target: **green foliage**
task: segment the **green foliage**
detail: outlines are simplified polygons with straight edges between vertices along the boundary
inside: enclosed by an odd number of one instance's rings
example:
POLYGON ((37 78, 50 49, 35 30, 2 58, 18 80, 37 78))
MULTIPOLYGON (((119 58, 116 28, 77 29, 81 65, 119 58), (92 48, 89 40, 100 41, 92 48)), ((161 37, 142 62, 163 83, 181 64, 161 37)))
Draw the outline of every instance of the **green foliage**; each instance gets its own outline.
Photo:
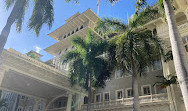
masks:
POLYGON ((26 55, 34 59, 39 60, 39 59, 36 54, 32 53, 34 54, 26 53, 26 55))
POLYGON ((91 30, 88 31, 88 36, 85 37, 85 39, 83 39, 79 37, 74 37, 72 40, 73 50, 69 51, 65 54, 63 55, 61 60, 63 64, 65 63, 69 63, 69 69, 70 77, 72 85, 77 84, 78 84, 86 89, 88 89, 88 84, 89 74, 92 74, 92 86, 95 87, 104 87, 105 83, 105 79, 106 81, 110 76, 111 72, 111 68, 109 67, 108 58, 105 58, 101 55, 108 52, 108 50, 109 46, 107 41, 100 39, 95 36, 91 30))
POLYGON ((132 58, 135 64, 137 68, 137 73, 143 74, 142 73, 144 72, 144 68, 147 66, 151 66, 156 60, 160 60, 162 49, 160 40, 158 40, 154 35, 153 37, 151 31, 147 30, 143 32, 139 32, 129 31, 127 34, 121 35, 117 41, 116 54, 116 58, 119 65, 123 70, 125 70, 129 71, 132 66, 132 58))
MULTIPOLYGON (((54 19, 54 13, 53 4, 53 0, 34 0, 34 7, 33 12, 28 25, 29 29, 33 29, 35 32, 37 36, 38 36, 41 29, 44 24, 47 24, 49 28, 49 30, 52 26, 54 19)), ((13 6, 16 7, 14 10, 18 10, 16 11, 18 12, 14 13, 14 17, 11 19, 15 19, 16 27, 16 29, 19 33, 22 29, 22 25, 24 21, 25 12, 26 12, 28 6, 30 1, 28 0, 4 0, 6 9, 8 10, 9 8, 13 6)), ((13 12, 12 10, 11 14, 13 12)))
POLYGON ((79 3, 79 0, 64 0, 67 2, 73 1, 77 3, 79 3))
POLYGON ((173 55, 171 50, 169 51, 165 54, 164 62, 169 62, 167 61, 173 60, 173 55))
POLYGON ((41 29, 43 25, 43 24, 47 24, 49 28, 49 30, 52 26, 52 24, 54 20, 54 13, 53 4, 53 0, 35 0, 35 3, 32 15, 30 19, 29 26, 28 24, 29 29, 34 29, 35 33, 36 31, 37 36, 38 36, 41 29))
POLYGON ((161 88, 165 88, 171 85, 172 84, 177 84, 178 83, 177 78, 178 77, 173 74, 169 74, 166 78, 163 76, 155 76, 161 80, 157 82, 152 86, 159 85, 161 86, 161 88))
MULTIPOLYGON (((147 4, 147 0, 138 0, 136 4, 136 14, 138 14, 138 13, 143 11, 147 6, 148 8, 147 4)), ((157 0, 157 9, 159 13, 163 16, 165 15, 164 7, 163 2, 163 0, 157 0)), ((154 6, 154 8, 155 8, 155 7, 154 6)))
POLYGON ((140 31, 136 30, 139 26, 143 25, 149 21, 150 20, 151 20, 150 16, 156 17, 158 12, 154 9, 152 9, 148 7, 149 8, 142 11, 144 12, 139 13, 132 18, 129 23, 130 24, 126 24, 121 20, 116 19, 112 18, 113 19, 106 18, 99 22, 99 24, 97 27, 98 30, 102 30, 104 27, 104 32, 107 36, 111 33, 116 33, 116 34, 110 41, 113 47, 111 47, 111 59, 112 63, 116 63, 117 65, 116 66, 124 70, 130 71, 130 69, 132 66, 131 60, 133 59, 134 63, 135 64, 137 68, 137 72, 141 74, 144 72, 144 68, 153 64, 155 60, 160 60, 162 54, 164 58, 163 44, 164 45, 160 39, 155 35, 152 34, 152 31, 146 30, 144 30, 140 31))

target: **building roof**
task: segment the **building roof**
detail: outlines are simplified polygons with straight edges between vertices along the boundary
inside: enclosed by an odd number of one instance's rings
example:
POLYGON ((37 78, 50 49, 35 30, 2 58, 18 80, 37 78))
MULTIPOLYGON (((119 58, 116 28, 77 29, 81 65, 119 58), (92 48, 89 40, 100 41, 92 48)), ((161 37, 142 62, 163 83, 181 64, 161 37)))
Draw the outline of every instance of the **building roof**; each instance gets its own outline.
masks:
POLYGON ((48 35, 53 38, 57 40, 59 40, 59 37, 63 37, 61 36, 65 35, 73 30, 74 30, 82 25, 89 20, 93 22, 94 23, 95 23, 101 18, 97 15, 89 8, 89 9, 82 13, 80 14, 78 11, 77 13, 66 20, 67 23, 57 29, 49 34, 48 35))
MULTIPOLYGON (((60 41, 45 49, 44 50, 53 55, 54 55, 60 51, 66 48, 71 45, 71 38, 76 35, 81 37, 85 37, 87 34, 88 33, 88 29, 93 29, 95 24, 100 20, 100 17, 94 13, 91 9, 89 9, 84 12, 80 14, 78 11, 77 13, 66 20, 67 23, 62 26, 51 33, 49 34, 48 35, 53 38, 60 41), (82 29, 79 28, 85 24, 83 23, 87 23, 88 21, 93 23, 85 25, 82 29), (75 31, 78 27, 79 31, 74 32, 74 34, 71 34, 72 31, 75 31), (63 38, 65 34, 66 36, 69 32, 70 34, 70 35, 65 38, 63 38)), ((94 30, 94 32, 97 36, 101 36, 96 32, 94 30)))

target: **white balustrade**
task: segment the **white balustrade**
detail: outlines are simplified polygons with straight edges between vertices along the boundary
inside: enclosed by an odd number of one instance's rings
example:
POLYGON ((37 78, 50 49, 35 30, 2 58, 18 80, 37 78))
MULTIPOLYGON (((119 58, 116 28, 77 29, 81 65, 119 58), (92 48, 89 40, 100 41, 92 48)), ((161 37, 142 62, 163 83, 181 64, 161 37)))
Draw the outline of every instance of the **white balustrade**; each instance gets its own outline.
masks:
MULTIPOLYGON (((100 102, 94 103, 91 104, 91 108, 94 109, 107 108, 117 106, 123 106, 132 105, 133 103, 133 97, 129 98, 125 98, 116 100, 112 100, 100 102)), ((166 93, 161 93, 163 94, 157 94, 149 95, 141 96, 139 97, 140 103, 140 104, 147 103, 157 102, 168 101, 168 97, 166 93)), ((87 104, 83 105, 82 106, 82 111, 87 109, 87 104)))

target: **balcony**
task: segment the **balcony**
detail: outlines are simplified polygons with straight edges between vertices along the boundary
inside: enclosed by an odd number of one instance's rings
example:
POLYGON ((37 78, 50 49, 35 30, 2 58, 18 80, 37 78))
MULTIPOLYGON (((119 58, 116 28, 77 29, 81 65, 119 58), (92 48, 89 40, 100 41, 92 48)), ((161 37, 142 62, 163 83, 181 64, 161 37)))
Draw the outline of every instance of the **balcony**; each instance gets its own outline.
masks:
POLYGON ((62 107, 60 108, 56 108, 46 110, 48 111, 66 111, 66 107, 62 107))
MULTIPOLYGON (((91 104, 91 108, 94 110, 105 109, 109 109, 113 108, 113 109, 117 107, 132 107, 133 103, 133 98, 122 98, 124 99, 112 100, 103 102, 93 103, 91 104)), ((146 104, 159 103, 164 102, 168 102, 168 97, 166 93, 162 93, 164 94, 156 94, 152 95, 142 96, 138 97, 140 98, 140 104, 142 105, 146 104)), ((87 109, 87 105, 82 105, 81 110, 82 111, 88 110, 87 109)))

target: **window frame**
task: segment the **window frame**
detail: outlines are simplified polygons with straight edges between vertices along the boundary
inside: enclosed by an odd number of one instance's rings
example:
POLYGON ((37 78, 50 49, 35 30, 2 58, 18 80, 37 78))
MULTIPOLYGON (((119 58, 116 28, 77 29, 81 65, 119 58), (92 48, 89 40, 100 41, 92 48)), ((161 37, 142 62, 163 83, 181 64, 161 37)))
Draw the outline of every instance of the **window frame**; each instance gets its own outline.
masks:
POLYGON ((95 103, 99 103, 100 101, 101 103, 101 93, 97 93, 96 95, 95 93, 95 103), (99 94, 100 100, 97 102, 96 99, 97 99, 96 96, 98 96, 99 94))
POLYGON ((142 95, 145 96, 149 94, 144 94, 144 87, 149 87, 150 93, 149 95, 152 95, 152 91, 151 86, 150 84, 146 85, 142 85, 141 88, 142 95))
POLYGON ((110 101, 110 92, 104 92, 103 95, 103 101, 106 102, 105 98, 105 94, 109 94, 109 100, 107 101, 110 101))
POLYGON ((23 107, 22 106, 18 106, 17 110, 15 111, 23 111, 23 107), (19 110, 20 109, 22 110, 19 110))
POLYGON ((164 89, 164 93, 157 93, 157 85, 155 85, 154 88, 155 94, 162 94, 167 93, 167 89, 165 87, 164 89))
POLYGON ((115 97, 116 95, 116 100, 119 100, 124 98, 124 89, 118 89, 120 90, 116 90, 115 97), (119 91, 122 91, 122 98, 118 99, 118 95, 117 95, 119 91))
POLYGON ((124 72, 120 69, 117 69, 115 71, 115 79, 119 79, 124 78, 123 73, 124 72), (117 77, 117 72, 120 70, 122 71, 122 77, 117 77))
POLYGON ((126 98, 132 98, 134 96, 133 93, 133 92, 132 88, 126 88, 125 91, 126 89, 126 94, 125 92, 126 98), (128 96, 128 90, 132 90, 132 94, 133 96, 131 97, 128 96))
POLYGON ((157 71, 163 69, 162 62, 161 60, 158 60, 154 61, 154 62, 152 66, 152 71, 157 71), (154 66, 155 62, 160 62, 160 68, 154 69, 154 66))

